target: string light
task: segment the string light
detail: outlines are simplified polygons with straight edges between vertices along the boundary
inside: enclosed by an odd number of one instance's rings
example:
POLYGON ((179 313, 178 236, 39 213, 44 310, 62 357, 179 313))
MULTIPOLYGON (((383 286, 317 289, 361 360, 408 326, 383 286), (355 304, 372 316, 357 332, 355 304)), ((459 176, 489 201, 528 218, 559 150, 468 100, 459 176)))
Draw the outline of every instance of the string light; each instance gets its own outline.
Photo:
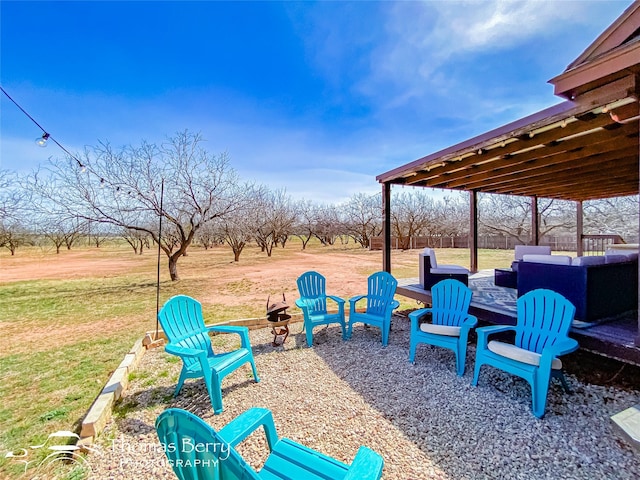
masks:
POLYGON ((45 130, 34 118, 11 97, 1 85, 0 89, 9 100, 13 103, 43 132, 42 136, 37 138, 36 142, 39 146, 43 147, 47 145, 47 141, 50 140, 52 141, 60 148, 71 158, 76 161, 76 162, 81 169, 85 167, 81 161, 76 157, 72 154, 62 145, 45 130))
MULTIPOLYGON (((94 175, 98 179, 99 177, 99 188, 103 189, 108 186, 109 188, 114 190, 116 195, 124 193, 121 187, 114 185, 81 161, 54 138, 21 106, 12 98, 2 86, 0 86, 0 91, 43 132, 41 137, 36 138, 36 144, 41 147, 46 147, 49 140, 53 142, 64 152, 68 155, 68 157, 75 161, 82 173, 85 173, 89 169, 90 173, 94 175)), ((127 190, 127 196, 132 197, 136 194, 141 197, 143 197, 142 192, 134 192, 131 190, 127 190)), ((155 194, 154 187, 152 184, 151 189, 151 193, 155 194)), ((164 178, 162 184, 162 190, 164 187, 164 178)))
POLYGON ((41 137, 36 138, 35 142, 38 146, 42 147, 46 147, 47 146, 47 142, 50 136, 49 134, 45 132, 41 137))

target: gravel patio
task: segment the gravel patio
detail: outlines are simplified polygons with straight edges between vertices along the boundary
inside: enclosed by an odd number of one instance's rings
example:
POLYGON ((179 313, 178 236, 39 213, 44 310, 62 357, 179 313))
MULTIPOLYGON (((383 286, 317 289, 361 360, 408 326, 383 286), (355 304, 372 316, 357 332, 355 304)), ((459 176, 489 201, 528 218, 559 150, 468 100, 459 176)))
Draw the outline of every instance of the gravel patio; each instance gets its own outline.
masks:
MULTIPOLYGON (((610 416, 640 402, 640 390, 585 383, 569 371, 566 378, 575 393, 567 396, 554 381, 550 390, 546 415, 541 421, 532 416, 530 390, 526 381, 484 366, 478 387, 470 386, 475 350, 470 344, 466 372, 462 378, 455 375, 453 352, 423 345, 418 348, 415 366, 408 362, 409 320, 397 315, 393 320, 388 348, 381 348, 379 329, 356 326, 351 341, 342 342, 339 327, 316 328, 314 348, 306 348, 300 322, 291 326, 292 333, 283 347, 273 347, 270 328, 249 332, 261 383, 254 383, 247 365, 225 379, 223 385, 224 413, 214 417, 202 380, 188 380, 177 398, 172 396, 181 366, 179 361, 159 348, 146 352, 122 400, 116 406, 113 417, 98 441, 99 452, 87 456, 95 479, 175 479, 155 434, 154 423, 158 414, 168 407, 184 408, 200 416, 217 429, 253 405, 272 409, 278 433, 349 464, 362 443, 385 457, 384 479, 636 479, 640 477, 640 455, 615 432, 610 416)), ((239 446, 240 453, 257 469, 267 454, 263 434, 253 435, 239 446)), ((214 337, 214 347, 234 347, 237 336, 225 335, 214 337)))

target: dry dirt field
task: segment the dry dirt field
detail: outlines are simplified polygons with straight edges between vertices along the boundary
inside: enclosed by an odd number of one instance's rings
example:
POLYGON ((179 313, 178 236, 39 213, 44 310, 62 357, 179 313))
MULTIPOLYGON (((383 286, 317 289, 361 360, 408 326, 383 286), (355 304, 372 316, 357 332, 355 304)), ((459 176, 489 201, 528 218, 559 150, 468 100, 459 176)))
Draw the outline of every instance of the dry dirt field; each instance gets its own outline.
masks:
MULTIPOLYGON (((256 247, 244 249, 239 262, 234 262, 230 249, 223 247, 209 249, 193 248, 179 262, 180 281, 174 282, 169 281, 166 256, 161 255, 160 305, 174 294, 184 293, 193 296, 202 302, 206 312, 208 306, 226 320, 263 316, 268 296, 278 298, 284 293, 289 304, 293 306, 298 296, 295 280, 305 270, 315 270, 326 276, 328 292, 346 298, 366 292, 366 277, 382 267, 382 252, 359 249, 353 245, 326 247, 314 246, 305 251, 295 244, 289 244, 285 249, 276 248, 270 258, 256 247)), ((146 250, 143 256, 135 255, 125 246, 108 246, 100 249, 86 247, 62 252, 58 256, 50 250, 34 249, 19 251, 14 258, 2 252, 0 256, 0 284, 38 280, 96 280, 132 276, 143 282, 146 287, 141 294, 147 296, 148 310, 141 318, 115 315, 99 326, 107 336, 121 329, 130 329, 138 322, 140 332, 153 329, 155 320, 155 284, 157 272, 157 253, 146 250)), ((96 329, 94 319, 87 319, 86 323, 76 324, 70 336, 68 326, 63 324, 29 326, 19 323, 0 323, 0 334, 4 339, 5 353, 33 352, 39 348, 33 338, 47 338, 46 345, 63 345, 75 342, 78 336, 94 334, 96 329)), ((602 384, 619 383, 626 387, 637 388, 640 383, 640 367, 626 366, 599 356, 578 352, 569 359, 567 367, 576 372, 590 377, 591 381, 602 384)), ((393 274, 400 278, 417 276, 418 266, 416 250, 392 252, 393 274)), ((461 249, 442 249, 438 256, 447 263, 468 264, 468 251, 461 249)), ((491 259, 492 266, 506 266, 510 261, 508 252, 498 252, 491 259)), ((410 299, 399 297, 402 303, 401 309, 416 308, 422 306, 410 299)))
MULTIPOLYGON (((166 255, 162 254, 160 272, 160 305, 174 294, 185 294, 193 296, 203 303, 204 308, 217 312, 216 320, 263 316, 268 297, 279 299, 283 293, 291 307, 298 297, 296 279, 305 270, 316 270, 326 276, 328 292, 346 298, 366 292, 366 277, 382 267, 382 252, 370 252, 353 246, 324 248, 316 246, 304 252, 298 245, 289 245, 284 249, 274 249, 271 259, 257 248, 248 248, 243 252, 239 262, 234 262, 230 249, 222 247, 211 249, 192 248, 178 263, 180 280, 174 283, 169 280, 166 255)), ((57 255, 53 251, 34 248, 18 250, 14 257, 4 253, 0 254, 0 286, 21 282, 44 281, 53 286, 57 280, 73 282, 89 281, 95 283, 95 310, 105 311, 109 321, 100 321, 100 330, 108 335, 124 328, 132 328, 133 324, 140 323, 140 335, 154 327, 156 299, 157 253, 147 250, 142 256, 133 254, 132 250, 126 247, 106 246, 99 249, 86 247, 65 250, 57 255), (115 289, 112 285, 119 277, 125 286, 128 278, 146 300, 146 310, 141 317, 112 314, 108 304, 118 302, 121 298, 101 297, 100 285, 105 287, 101 290, 115 289)), ((3 347, 6 353, 32 352, 40 347, 33 342, 33 338, 47 338, 46 344, 64 345, 74 341, 74 337, 91 334, 96 331, 96 318, 75 321, 72 336, 65 322, 0 322, 0 335, 6 339, 3 347)), ((397 252, 394 263, 409 276, 417 274, 417 261, 415 252, 397 252)))

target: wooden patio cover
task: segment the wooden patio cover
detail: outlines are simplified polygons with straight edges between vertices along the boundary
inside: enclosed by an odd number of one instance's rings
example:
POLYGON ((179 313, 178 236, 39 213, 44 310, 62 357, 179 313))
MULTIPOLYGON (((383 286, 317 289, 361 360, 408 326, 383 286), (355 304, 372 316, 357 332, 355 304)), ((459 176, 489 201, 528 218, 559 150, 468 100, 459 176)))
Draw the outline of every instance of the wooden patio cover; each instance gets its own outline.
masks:
POLYGON ((595 106, 583 106, 567 101, 444 150, 427 156, 376 177, 380 183, 427 187, 580 201, 638 194, 639 186, 638 102, 630 89, 636 85, 631 85, 609 101, 601 101, 595 106))
MULTIPOLYGON (((554 93, 564 98, 564 102, 384 173, 376 177, 383 187, 385 231, 385 243, 382 267, 390 271, 390 193, 392 185, 407 185, 469 191, 472 197, 471 208, 472 270, 477 262, 477 225, 476 196, 477 192, 571 200, 575 202, 639 194, 639 159, 640 37, 640 2, 635 1, 561 74, 550 81, 554 86, 554 93)), ((635 342, 640 346, 640 333, 635 342)))

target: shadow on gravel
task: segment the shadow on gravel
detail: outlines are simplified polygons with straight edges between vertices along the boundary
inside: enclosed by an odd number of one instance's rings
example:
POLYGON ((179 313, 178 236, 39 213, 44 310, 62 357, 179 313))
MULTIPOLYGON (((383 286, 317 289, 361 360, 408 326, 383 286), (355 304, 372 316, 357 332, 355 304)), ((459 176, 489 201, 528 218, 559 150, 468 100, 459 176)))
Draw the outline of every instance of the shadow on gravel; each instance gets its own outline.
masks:
POLYGON ((610 416, 640 401, 637 368, 605 363, 600 359, 581 353, 567 360, 567 379, 574 393, 567 396, 556 381, 551 384, 545 417, 539 421, 531 412, 531 394, 528 382, 488 366, 482 368, 478 388, 471 385, 475 354, 474 344, 468 346, 465 376, 459 377, 455 374, 454 355, 451 351, 426 345, 419 345, 415 365, 409 364, 409 319, 394 316, 388 347, 382 348, 380 330, 355 327, 350 342, 334 341, 313 346, 315 353, 343 380, 426 454, 451 478, 581 478, 639 478, 640 459, 628 444, 624 443, 612 427, 610 416))

